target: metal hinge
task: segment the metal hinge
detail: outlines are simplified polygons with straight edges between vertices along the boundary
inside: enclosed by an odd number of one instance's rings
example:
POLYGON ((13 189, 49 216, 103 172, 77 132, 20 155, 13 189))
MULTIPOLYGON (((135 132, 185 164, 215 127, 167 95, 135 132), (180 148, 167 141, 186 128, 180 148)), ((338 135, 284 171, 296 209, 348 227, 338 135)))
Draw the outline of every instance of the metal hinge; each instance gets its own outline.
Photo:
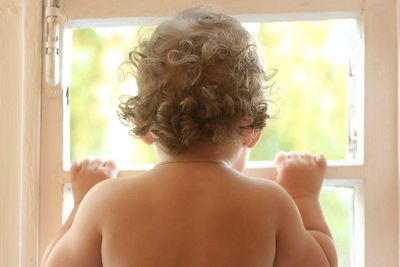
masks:
POLYGON ((45 9, 45 27, 44 31, 45 35, 45 74, 46 80, 49 85, 54 86, 58 85, 60 78, 60 25, 65 21, 65 17, 60 14, 60 10, 57 6, 55 1, 48 1, 48 5, 45 9))

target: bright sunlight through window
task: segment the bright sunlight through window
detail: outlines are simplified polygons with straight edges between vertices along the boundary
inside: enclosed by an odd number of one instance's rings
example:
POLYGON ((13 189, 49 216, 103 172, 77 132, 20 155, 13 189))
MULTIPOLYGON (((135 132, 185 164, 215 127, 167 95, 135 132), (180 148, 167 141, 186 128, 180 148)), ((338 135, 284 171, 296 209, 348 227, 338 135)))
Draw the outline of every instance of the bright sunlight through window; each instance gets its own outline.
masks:
MULTIPOLYGON (((268 121, 260 142, 252 152, 250 160, 255 161, 272 160, 277 152, 294 150, 299 151, 308 150, 314 153, 322 153, 330 160, 346 160, 348 152, 347 139, 347 91, 353 88, 348 88, 349 60, 349 43, 356 27, 354 19, 311 22, 243 23, 244 27, 255 36, 265 56, 267 74, 277 68, 278 72, 273 79, 274 85, 270 92, 273 112, 276 118, 268 121)), ((127 169, 133 164, 152 163, 156 161, 153 149, 128 135, 128 127, 122 125, 116 114, 119 96, 123 94, 134 95, 137 89, 134 78, 130 77, 124 82, 118 80, 118 67, 127 57, 129 51, 136 46, 138 37, 143 39, 153 31, 152 27, 103 28, 73 29, 72 63, 70 97, 70 156, 71 160, 92 155, 103 155, 116 159, 121 167, 127 169)))

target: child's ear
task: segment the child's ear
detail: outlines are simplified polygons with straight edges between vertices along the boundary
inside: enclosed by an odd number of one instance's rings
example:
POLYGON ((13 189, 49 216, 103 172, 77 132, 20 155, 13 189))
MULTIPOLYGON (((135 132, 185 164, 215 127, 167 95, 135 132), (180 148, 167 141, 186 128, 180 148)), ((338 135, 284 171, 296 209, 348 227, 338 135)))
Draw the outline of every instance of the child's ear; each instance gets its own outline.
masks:
POLYGON ((154 141, 151 134, 151 131, 148 131, 146 134, 146 135, 140 137, 141 139, 144 143, 149 145, 153 144, 154 141))
POLYGON ((253 132, 245 136, 243 140, 243 145, 248 147, 249 148, 253 148, 258 142, 261 136, 262 131, 255 131, 257 132, 253 132))

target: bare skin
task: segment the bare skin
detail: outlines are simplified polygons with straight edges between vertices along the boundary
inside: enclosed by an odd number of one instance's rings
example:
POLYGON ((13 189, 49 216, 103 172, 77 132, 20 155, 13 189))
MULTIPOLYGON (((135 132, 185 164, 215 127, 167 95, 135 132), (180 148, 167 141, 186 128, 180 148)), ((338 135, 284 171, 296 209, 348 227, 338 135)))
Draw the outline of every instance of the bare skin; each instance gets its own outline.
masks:
POLYGON ((171 156, 158 151, 159 161, 194 161, 190 162, 174 162, 160 165, 134 178, 104 179, 117 174, 115 164, 109 161, 89 160, 74 163, 71 169, 72 184, 76 206, 56 238, 49 246, 43 258, 42 266, 110 266, 114 267, 137 266, 304 266, 337 266, 336 254, 331 235, 322 213, 318 200, 326 164, 324 156, 305 153, 281 153, 277 155, 276 164, 278 175, 274 181, 247 177, 241 173, 250 148, 258 141, 244 139, 241 145, 233 144, 226 146, 223 151, 208 147, 176 156, 171 156))

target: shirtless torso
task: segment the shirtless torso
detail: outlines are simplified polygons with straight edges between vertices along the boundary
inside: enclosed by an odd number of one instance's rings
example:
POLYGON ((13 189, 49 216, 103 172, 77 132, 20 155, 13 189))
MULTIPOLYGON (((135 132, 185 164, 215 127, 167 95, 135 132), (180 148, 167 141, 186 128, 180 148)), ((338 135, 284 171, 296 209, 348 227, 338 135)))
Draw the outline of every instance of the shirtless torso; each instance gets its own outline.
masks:
MULTIPOLYGON (((230 266, 250 267, 295 266, 310 267, 336 266, 336 256, 332 240, 320 208, 317 197, 322 181, 324 166, 319 166, 311 154, 292 154, 291 157, 283 155, 277 168, 283 178, 278 177, 275 181, 247 177, 235 170, 220 164, 206 163, 174 163, 157 166, 151 170, 132 178, 107 179, 92 188, 64 225, 55 241, 50 245, 44 256, 43 266, 61 266, 147 267, 160 266, 165 267, 230 266), (299 193, 297 201, 290 196, 299 193), (297 180, 292 179, 293 174, 296 174, 297 180)), ((105 164, 88 161, 71 170, 73 178, 73 191, 77 194, 78 188, 84 188, 91 175, 97 178, 105 164)))
POLYGON ((201 164, 203 171, 197 172, 188 172, 189 164, 171 164, 157 167, 153 170, 137 178, 125 179, 114 183, 110 202, 104 215, 108 219, 102 226, 102 252, 103 266, 121 267, 132 266, 272 266, 275 253, 275 238, 277 226, 276 215, 278 210, 270 193, 269 182, 246 178, 227 168, 210 164, 201 164), (165 176, 169 171, 171 175, 165 176))

